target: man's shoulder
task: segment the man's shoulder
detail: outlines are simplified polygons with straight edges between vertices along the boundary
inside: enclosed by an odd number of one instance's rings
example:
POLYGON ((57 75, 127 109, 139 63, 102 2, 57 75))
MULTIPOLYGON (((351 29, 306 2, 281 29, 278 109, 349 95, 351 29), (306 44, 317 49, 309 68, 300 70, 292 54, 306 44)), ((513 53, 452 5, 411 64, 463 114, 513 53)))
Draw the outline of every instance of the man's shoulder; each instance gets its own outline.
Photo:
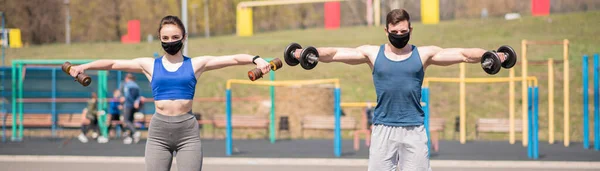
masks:
POLYGON ((427 46, 416 46, 417 49, 419 53, 419 55, 424 56, 426 57, 435 55, 438 52, 442 50, 443 49, 437 46, 429 45, 427 46))

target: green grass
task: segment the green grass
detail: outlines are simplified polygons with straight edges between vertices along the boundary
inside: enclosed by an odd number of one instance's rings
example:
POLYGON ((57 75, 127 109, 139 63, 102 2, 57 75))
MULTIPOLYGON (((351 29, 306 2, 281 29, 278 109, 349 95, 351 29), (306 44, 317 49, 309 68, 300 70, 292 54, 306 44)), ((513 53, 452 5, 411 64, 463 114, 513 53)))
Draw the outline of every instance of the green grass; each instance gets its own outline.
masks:
MULTIPOLYGON (((570 89, 571 139, 579 142, 582 138, 582 97, 581 56, 600 52, 600 42, 597 37, 600 33, 600 24, 597 19, 600 15, 600 10, 586 13, 558 14, 547 17, 526 17, 519 20, 508 21, 501 19, 477 19, 444 21, 436 25, 413 24, 414 30, 411 43, 418 46, 435 45, 446 48, 455 47, 478 47, 486 49, 495 49, 501 45, 511 45, 521 56, 521 40, 558 40, 569 39, 570 79, 570 89)), ((207 39, 193 37, 189 42, 189 52, 191 56, 245 53, 260 55, 264 57, 282 57, 282 50, 291 42, 297 42, 305 46, 316 46, 355 47, 366 44, 379 45, 387 41, 382 27, 359 26, 343 28, 336 30, 315 29, 283 31, 266 33, 258 33, 251 37, 224 36, 207 39)), ((129 59, 137 57, 150 56, 155 52, 161 52, 160 44, 156 41, 152 43, 131 44, 109 43, 82 43, 69 45, 57 44, 7 50, 7 61, 14 59, 129 59)), ((365 65, 353 66, 335 63, 327 64, 322 63, 314 69, 307 71, 298 66, 294 67, 285 66, 277 72, 277 80, 339 78, 341 82, 343 102, 362 101, 376 101, 369 67, 365 65)), ((469 125, 467 126, 469 138, 474 137, 473 122, 478 117, 508 117, 508 84, 504 83, 494 84, 467 84, 467 113, 469 125)), ((451 121, 447 126, 445 137, 452 138, 453 122, 459 111, 458 92, 458 83, 431 83, 431 114, 435 117, 444 117, 451 121)), ((199 79, 197 97, 224 97, 225 79, 246 79, 246 72, 253 66, 236 66, 206 73, 199 79)), ((547 66, 529 66, 529 75, 538 77, 540 84, 540 135, 540 139, 547 139, 547 103, 547 66)), ((563 88, 562 64, 555 66, 555 110, 556 140, 562 140, 563 88)), ((529 46, 527 55, 528 59, 540 60, 551 58, 562 59, 562 46, 529 46)), ((426 73, 426 77, 459 77, 458 65, 445 67, 430 67, 426 73)), ((235 86, 234 93, 236 97, 261 95, 267 97, 267 88, 252 86, 235 86)), ((492 76, 486 75, 478 64, 467 66, 467 77, 508 77, 508 70, 502 70, 499 74, 492 76)), ((224 107, 223 103, 205 103, 195 106, 195 110, 223 113, 224 107)), ((520 83, 516 83, 516 117, 521 119, 520 90, 520 83)), ((515 66, 516 75, 520 75, 520 64, 515 66)), ((502 134, 501 138, 507 137, 502 134)))

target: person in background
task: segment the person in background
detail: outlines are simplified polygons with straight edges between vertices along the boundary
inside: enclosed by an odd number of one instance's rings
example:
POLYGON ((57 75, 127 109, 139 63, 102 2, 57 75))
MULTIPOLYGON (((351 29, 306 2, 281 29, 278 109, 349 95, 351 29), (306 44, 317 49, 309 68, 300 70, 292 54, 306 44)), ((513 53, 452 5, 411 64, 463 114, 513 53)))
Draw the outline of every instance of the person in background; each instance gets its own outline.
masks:
POLYGON ((114 133, 111 133, 111 136, 114 136, 117 132, 116 126, 117 127, 121 127, 122 129, 120 115, 123 108, 123 106, 120 101, 121 93, 119 89, 117 89, 113 91, 113 97, 109 102, 109 121, 109 125, 108 129, 110 133, 111 129, 115 128, 115 129, 114 133))

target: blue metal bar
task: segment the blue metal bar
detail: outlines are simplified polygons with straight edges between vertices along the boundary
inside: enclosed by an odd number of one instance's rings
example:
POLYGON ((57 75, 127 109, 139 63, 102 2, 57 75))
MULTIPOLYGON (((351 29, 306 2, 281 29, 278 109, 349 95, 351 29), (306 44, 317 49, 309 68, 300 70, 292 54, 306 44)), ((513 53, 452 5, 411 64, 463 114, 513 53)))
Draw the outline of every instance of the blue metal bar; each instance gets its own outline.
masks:
POLYGON ((594 135, 595 133, 594 140, 594 148, 596 151, 600 151, 600 125, 599 127, 600 121, 600 97, 599 68, 599 56, 598 54, 594 54, 594 130, 595 128, 594 135))
POLYGON ((232 90, 228 89, 226 91, 226 154, 227 156, 231 156, 232 154, 232 137, 231 118, 231 91, 232 90))
MULTIPOLYGON (((276 120, 275 109, 275 86, 271 85, 270 87, 269 85, 271 106, 270 111, 270 141, 272 144, 275 143, 276 139, 276 135, 275 134, 276 130, 276 126, 275 124, 276 120)), ((269 72, 270 81, 275 81, 275 72, 269 72)))
POLYGON ((334 140, 334 155, 337 157, 341 157, 341 150, 342 146, 341 141, 341 123, 340 119, 341 115, 340 104, 340 88, 335 88, 334 91, 334 105, 335 115, 334 140))
MULTIPOLYGON (((2 32, 6 31, 5 28, 5 18, 3 12, 0 12, 1 23, 0 28, 0 36, 2 41, 7 41, 8 43, 8 39, 7 37, 3 37, 6 35, 2 32)), ((1 49, 2 53, 1 55, 2 57, 2 66, 6 65, 5 64, 5 53, 6 49, 4 44, 2 43, 0 43, 1 45, 0 44, 2 51, 1 49)), ((4 78, 3 76, 2 81, 4 78)))
POLYGON ((117 74, 117 88, 119 88, 120 89, 122 81, 121 82, 122 78, 122 71, 118 71, 117 74))
POLYGON ((582 59, 582 69, 583 89, 583 140, 583 145, 584 149, 588 149, 589 147, 589 125, 588 104, 589 106, 588 97, 588 56, 584 55, 582 59))
POLYGON ((15 112, 17 107, 16 99, 16 93, 17 95, 16 88, 16 78, 17 80, 16 72, 17 68, 16 64, 13 63, 12 65, 11 72, 11 79, 12 89, 11 87, 12 93, 12 99, 11 103, 12 107, 11 109, 12 117, 12 123, 13 121, 12 128, 11 141, 15 141, 16 139, 16 112, 15 112))
MULTIPOLYGON (((17 87, 18 93, 18 99, 22 99, 23 97, 23 84, 24 80, 23 73, 23 68, 22 64, 18 66, 18 83, 17 81, 18 89, 17 87)), ((20 123, 18 127, 18 141, 22 141, 23 135, 23 104, 24 103, 20 102, 18 104, 19 124, 20 123)))
MULTIPOLYGON (((0 12, 1 23, 0 26, 0 41, 7 40, 2 32, 4 31, 5 25, 4 15, 3 12, 0 12)), ((2 142, 6 142, 6 125, 5 127, 6 117, 2 115, 2 142)), ((4 98, 5 96, 4 91, 5 93, 4 77, 5 79, 5 72, 6 71, 2 70, 2 75, 0 80, 0 84, 2 89, 1 92, 1 97, 4 98)), ((3 43, 0 43, 1 49, 2 67, 4 67, 5 63, 5 47, 3 43)), ((2 100, 1 113, 4 115, 6 115, 8 111, 5 108, 5 104, 6 100, 2 100)))
POLYGON ((55 137, 56 135, 56 133, 58 117, 56 110, 56 87, 57 89, 56 80, 56 74, 57 69, 55 67, 52 71, 52 101, 51 105, 52 123, 52 136, 55 137))
POLYGON ((532 89, 534 90, 533 95, 533 128, 533 141, 529 141, 532 142, 533 142, 533 157, 534 159, 538 159, 539 142, 538 133, 539 135, 538 116, 538 112, 539 114, 538 108, 539 104, 538 93, 538 87, 536 86, 532 89))
POLYGON ((429 98, 428 96, 429 90, 427 87, 423 87, 425 88, 422 88, 422 101, 425 105, 426 106, 422 106, 425 116, 424 120, 424 124, 426 131, 426 135, 428 138, 427 146, 428 146, 429 151, 431 151, 431 140, 429 128, 429 123, 430 119, 429 112, 429 98))
MULTIPOLYGON (((528 112, 527 110, 528 118, 528 141, 531 143, 528 143, 528 156, 529 158, 533 158, 533 146, 532 141, 533 137, 532 132, 533 134, 532 113, 532 100, 528 100, 528 112)), ((528 95, 528 99, 532 99, 532 88, 530 85, 527 90, 528 95)))

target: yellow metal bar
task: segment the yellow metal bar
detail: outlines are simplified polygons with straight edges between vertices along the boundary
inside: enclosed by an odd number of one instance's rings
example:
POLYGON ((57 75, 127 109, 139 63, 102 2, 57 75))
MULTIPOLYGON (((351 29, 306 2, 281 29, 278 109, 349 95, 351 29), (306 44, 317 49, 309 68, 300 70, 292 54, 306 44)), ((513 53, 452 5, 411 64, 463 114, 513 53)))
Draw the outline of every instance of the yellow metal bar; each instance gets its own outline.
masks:
POLYGON ((460 143, 465 145, 466 141, 466 105, 465 98, 466 100, 465 80, 465 71, 466 73, 465 63, 460 63, 460 87, 459 89, 460 95, 459 99, 460 103, 460 117, 460 143))
POLYGON ((551 57, 548 61, 548 102, 549 100, 548 113, 549 117, 548 122, 549 140, 549 144, 554 144, 554 74, 553 63, 554 63, 552 58, 551 57))
POLYGON ((527 41, 527 45, 563 45, 564 43, 564 41, 527 41))
POLYGON ((527 40, 522 40, 522 59, 521 57, 522 63, 521 61, 522 67, 522 73, 521 77, 522 81, 522 129, 522 144, 524 147, 527 146, 528 142, 528 131, 527 122, 528 124, 527 118, 528 120, 527 111, 528 98, 527 95, 527 87, 526 83, 527 73, 527 60, 526 56, 527 46, 527 40))
MULTIPOLYGON (((368 102, 341 102, 340 105, 342 107, 370 107, 378 105, 376 104, 378 103, 368 102)), ((426 103, 422 102, 421 103, 422 106, 428 105, 426 103)))
POLYGON ((514 110, 515 106, 515 76, 514 78, 515 73, 514 69, 510 69, 509 72, 509 123, 510 127, 509 134, 509 142, 510 144, 514 144, 515 142, 515 114, 514 110))
POLYGON ((381 13, 380 6, 381 8, 380 0, 375 0, 373 1, 374 13, 374 22, 375 26, 380 26, 381 22, 381 13))
POLYGON ((570 142, 569 119, 569 80, 569 68, 568 51, 568 47, 569 41, 566 39, 564 39, 563 49, 564 63, 564 87, 564 118, 564 147, 568 147, 570 142))
POLYGON ((439 12, 439 0, 421 0, 421 19, 423 24, 438 24, 440 15, 439 12))
POLYGON ((231 79, 227 81, 226 86, 227 89, 230 89, 232 84, 237 84, 258 85, 279 86, 288 86, 299 85, 320 84, 331 83, 335 85, 336 88, 340 88, 339 79, 329 79, 309 80, 298 80, 278 81, 253 81, 247 80, 231 79))
POLYGON ((377 103, 365 102, 341 102, 340 105, 342 107, 369 107, 377 105, 377 103))
POLYGON ((253 34, 253 12, 251 7, 247 7, 249 8, 237 8, 236 25, 236 31, 238 36, 252 36, 253 34))
MULTIPOLYGON (((521 81, 523 80, 519 78, 515 78, 511 79, 510 77, 497 77, 487 78, 483 77, 485 78, 464 78, 464 82, 467 83, 493 83, 506 82, 517 81, 521 81)), ((455 83, 459 83, 461 82, 461 78, 454 78, 434 77, 428 77, 424 79, 424 86, 426 82, 428 86, 429 82, 438 82, 455 83)), ((538 83, 537 78, 533 76, 530 76, 525 79, 527 81, 532 81, 534 85, 538 83)))
POLYGON ((237 8, 255 7, 260 6, 265 6, 284 5, 296 4, 313 3, 331 2, 340 1, 347 1, 345 0, 268 0, 264 1, 246 1, 238 3, 237 8))

